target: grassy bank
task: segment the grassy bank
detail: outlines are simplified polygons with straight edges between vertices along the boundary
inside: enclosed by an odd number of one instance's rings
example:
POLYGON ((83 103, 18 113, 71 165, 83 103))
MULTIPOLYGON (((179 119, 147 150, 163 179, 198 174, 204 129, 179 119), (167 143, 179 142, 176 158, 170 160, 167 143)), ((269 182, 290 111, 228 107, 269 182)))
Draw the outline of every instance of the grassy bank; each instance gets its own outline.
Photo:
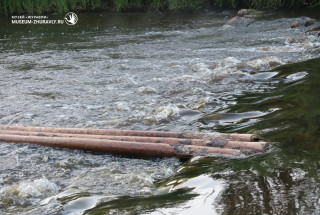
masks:
POLYGON ((105 10, 121 12, 138 10, 139 11, 170 11, 187 10, 191 11, 196 10, 212 8, 231 8, 235 9, 240 8, 272 9, 287 8, 297 8, 316 7, 320 8, 320 0, 0 0, 0 16, 6 16, 16 14, 35 14, 58 13, 64 13, 68 11, 90 11, 105 10))

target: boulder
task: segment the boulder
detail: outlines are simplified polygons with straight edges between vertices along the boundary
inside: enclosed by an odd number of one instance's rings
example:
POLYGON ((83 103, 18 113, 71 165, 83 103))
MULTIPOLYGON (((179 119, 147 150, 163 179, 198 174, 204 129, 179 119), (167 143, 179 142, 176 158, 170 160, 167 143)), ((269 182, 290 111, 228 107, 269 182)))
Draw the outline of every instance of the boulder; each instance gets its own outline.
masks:
POLYGON ((291 43, 298 43, 298 42, 297 38, 293 37, 289 37, 291 38, 288 38, 288 42, 291 43))
POLYGON ((307 20, 305 17, 304 19, 297 21, 293 21, 291 24, 291 28, 295 28, 303 25, 303 26, 307 27, 312 25, 315 24, 316 20, 314 19, 307 18, 307 20))
POLYGON ((314 35, 319 37, 320 35, 320 26, 316 26, 318 27, 314 27, 306 31, 305 33, 310 35, 314 35))
POLYGON ((242 9, 238 11, 238 16, 250 18, 257 17, 260 13, 261 15, 261 11, 256 10, 252 9, 242 9))
POLYGON ((234 17, 227 22, 226 24, 228 25, 239 24, 244 23, 245 19, 244 17, 236 16, 234 17))
POLYGON ((261 11, 256 10, 252 9, 242 9, 238 11, 238 15, 229 20, 226 24, 229 25, 246 24, 248 24, 253 21, 252 17, 253 18, 257 17, 260 13, 261 15, 261 11))
POLYGON ((291 24, 291 28, 295 28, 301 26, 302 24, 302 23, 297 21, 293 21, 291 24))
POLYGON ((235 16, 226 23, 228 25, 235 25, 244 24, 248 24, 253 21, 253 19, 244 17, 236 16, 235 16))
POLYGON ((270 67, 275 67, 280 65, 280 62, 274 61, 270 61, 269 64, 270 67))
POLYGON ((308 39, 308 37, 304 36, 301 36, 297 37, 290 37, 288 40, 289 43, 301 43, 308 39))
POLYGON ((241 16, 247 15, 251 13, 249 12, 253 9, 242 9, 238 11, 238 15, 241 16))
POLYGON ((298 42, 301 43, 307 40, 309 38, 306 36, 299 36, 298 38, 298 42))
POLYGON ((316 21, 315 19, 310 19, 306 21, 305 20, 304 26, 306 27, 314 24, 316 21))

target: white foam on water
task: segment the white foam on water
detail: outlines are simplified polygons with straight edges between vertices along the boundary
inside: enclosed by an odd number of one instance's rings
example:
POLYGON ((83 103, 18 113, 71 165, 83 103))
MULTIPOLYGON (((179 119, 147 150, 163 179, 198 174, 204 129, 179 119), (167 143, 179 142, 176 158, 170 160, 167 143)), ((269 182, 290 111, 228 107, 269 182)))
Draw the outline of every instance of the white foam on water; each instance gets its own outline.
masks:
POLYGON ((304 179, 304 178, 307 174, 308 173, 303 170, 299 168, 294 168, 292 171, 294 172, 290 173, 290 175, 293 181, 299 181, 303 179, 304 179))
POLYGON ((219 66, 224 67, 233 67, 241 63, 242 62, 238 59, 234 57, 229 57, 225 58, 219 61, 219 66))
POLYGON ((140 87, 138 88, 138 92, 144 94, 148 94, 157 93, 157 90, 155 88, 148 86, 144 87, 140 87))
POLYGON ((180 108, 175 105, 166 105, 168 106, 163 106, 157 107, 155 108, 144 117, 144 120, 148 123, 156 123, 154 124, 160 123, 163 121, 170 120, 179 115, 180 109, 180 108))
POLYGON ((112 105, 110 109, 113 111, 113 110, 120 111, 130 111, 130 107, 128 103, 126 102, 122 102, 118 101, 120 102, 115 102, 113 106, 112 105))
POLYGON ((40 178, 42 179, 37 179, 33 181, 23 181, 18 184, 19 185, 14 185, 6 189, 5 191, 8 196, 14 196, 20 198, 24 198, 41 197, 50 195, 55 194, 59 191, 59 187, 54 183, 45 178, 40 178))
POLYGON ((246 64, 251 67, 255 69, 268 69, 272 67, 272 63, 275 63, 279 65, 284 63, 280 58, 273 56, 271 57, 261 58, 249 60, 246 64))
POLYGON ((202 108, 210 101, 210 97, 197 97, 195 101, 194 101, 190 107, 193 110, 198 110, 202 108))
POLYGON ((209 82, 218 77, 236 75, 242 74, 244 73, 237 68, 241 66, 242 66, 242 61, 234 57, 228 57, 223 59, 215 61, 209 63, 209 62, 203 63, 205 62, 200 62, 192 63, 189 67, 192 71, 197 73, 199 77, 200 77, 207 82, 209 82))
POLYGON ((199 62, 197 63, 195 63, 190 65, 190 69, 194 72, 201 74, 210 74, 211 71, 205 63, 199 62))

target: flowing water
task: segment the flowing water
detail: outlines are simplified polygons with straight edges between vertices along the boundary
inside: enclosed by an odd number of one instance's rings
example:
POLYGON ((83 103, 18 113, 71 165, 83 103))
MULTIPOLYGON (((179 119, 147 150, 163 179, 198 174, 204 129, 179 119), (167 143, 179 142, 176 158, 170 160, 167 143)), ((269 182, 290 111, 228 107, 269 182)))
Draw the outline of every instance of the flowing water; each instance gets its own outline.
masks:
POLYGON ((318 214, 320 210, 320 128, 319 90, 320 74, 320 40, 315 33, 304 33, 312 27, 319 26, 319 22, 309 27, 290 28, 291 22, 307 19, 306 15, 319 20, 319 14, 306 11, 287 13, 266 13, 243 24, 232 26, 225 24, 235 13, 230 11, 195 14, 107 14, 103 13, 79 14, 79 21, 75 26, 59 25, 12 25, 7 17, 0 19, 0 124, 18 125, 184 131, 256 132, 272 143, 269 152, 239 159, 196 157, 185 163, 174 158, 152 159, 139 159, 112 155, 57 149, 25 144, 0 143, 0 214, 221 214, 318 214), (298 43, 290 43, 291 36, 299 39, 298 43))

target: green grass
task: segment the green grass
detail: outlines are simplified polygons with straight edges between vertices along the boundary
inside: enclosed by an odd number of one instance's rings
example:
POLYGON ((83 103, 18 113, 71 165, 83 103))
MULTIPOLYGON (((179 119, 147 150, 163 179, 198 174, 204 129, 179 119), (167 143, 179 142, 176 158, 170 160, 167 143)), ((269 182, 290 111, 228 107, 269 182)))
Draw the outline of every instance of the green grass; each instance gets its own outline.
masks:
POLYGON ((85 11, 106 10, 110 10, 119 12, 123 12, 135 10, 146 11, 144 10, 161 11, 179 11, 184 10, 191 11, 209 8, 232 8, 236 9, 241 8, 271 9, 288 8, 306 8, 310 7, 315 8, 315 7, 320 8, 320 0, 0 0, 0 16, 6 16, 16 14, 37 14, 60 13, 64 13, 70 11, 85 11))

